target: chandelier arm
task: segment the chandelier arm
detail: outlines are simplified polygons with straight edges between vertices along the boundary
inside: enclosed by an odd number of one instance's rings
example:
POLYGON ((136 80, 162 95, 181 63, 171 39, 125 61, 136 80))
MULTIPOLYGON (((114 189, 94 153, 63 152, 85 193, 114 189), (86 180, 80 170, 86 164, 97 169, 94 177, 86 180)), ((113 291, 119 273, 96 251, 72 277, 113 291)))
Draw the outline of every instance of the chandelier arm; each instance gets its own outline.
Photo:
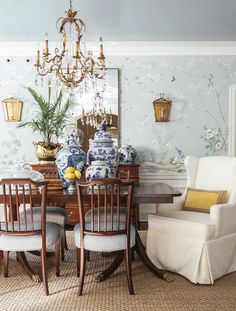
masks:
POLYGON ((57 46, 54 51, 56 56, 63 57, 65 54, 66 50, 64 49, 60 52, 59 48, 57 46))
POLYGON ((83 21, 79 19, 74 19, 73 23, 75 24, 75 27, 79 34, 80 33, 81 33, 83 29, 84 27, 85 29, 85 25, 83 21), (79 22, 80 23, 77 22, 78 20, 79 22))
POLYGON ((81 40, 83 36, 81 33, 79 36, 78 34, 78 42, 77 47, 78 45, 78 51, 77 51, 80 56, 80 57, 85 58, 85 56, 81 50, 80 46, 81 42, 81 40))
POLYGON ((53 64, 57 63, 58 64, 62 61, 62 57, 60 57, 58 55, 54 56, 54 57, 49 59, 49 58, 44 59, 44 61, 48 64, 53 63, 53 64))
POLYGON ((78 20, 84 29, 84 32, 86 30, 86 26, 83 20, 79 18, 76 20, 78 20))
POLYGON ((52 72, 52 71, 51 67, 44 72, 42 71, 44 70, 39 71, 41 70, 39 69, 45 69, 40 67, 40 66, 37 66, 37 73, 41 76, 45 76, 50 73, 52 72))
POLYGON ((106 69, 104 63, 105 62, 97 61, 95 62, 98 67, 105 70, 106 69))
POLYGON ((75 80, 75 79, 72 81, 68 78, 66 76, 63 72, 63 70, 61 67, 59 72, 58 70, 58 75, 61 79, 63 82, 64 83, 68 86, 68 84, 71 85, 71 84, 76 87, 77 86, 82 82, 85 76, 82 72, 81 75, 79 79, 75 80))

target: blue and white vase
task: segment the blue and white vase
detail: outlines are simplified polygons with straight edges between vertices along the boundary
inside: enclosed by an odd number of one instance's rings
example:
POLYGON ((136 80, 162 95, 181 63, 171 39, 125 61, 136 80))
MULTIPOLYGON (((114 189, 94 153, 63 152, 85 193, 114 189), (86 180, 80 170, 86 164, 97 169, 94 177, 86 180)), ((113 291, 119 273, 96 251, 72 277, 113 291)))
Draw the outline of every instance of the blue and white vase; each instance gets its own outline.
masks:
POLYGON ((125 144, 126 145, 122 145, 120 149, 119 147, 118 153, 119 157, 119 163, 124 164, 134 164, 137 154, 135 150, 131 145, 125 144))
POLYGON ((80 135, 76 135, 81 131, 78 128, 77 131, 74 130, 66 135, 64 138, 63 147, 63 149, 58 152, 55 163, 56 163, 58 171, 60 178, 63 182, 64 187, 69 187, 68 183, 64 177, 66 168, 69 167, 74 167, 74 168, 83 172, 84 167, 86 163, 86 153, 81 149, 79 139, 80 141, 80 135))
POLYGON ((91 165, 86 169, 86 180, 88 181, 92 179, 97 179, 106 178, 110 177, 110 168, 108 164, 104 161, 92 161, 91 165))
POLYGON ((94 161, 103 161, 107 163, 109 165, 110 169, 109 176, 107 177, 115 177, 116 175, 117 163, 118 157, 118 153, 117 149, 114 145, 112 140, 111 133, 107 132, 104 126, 103 125, 102 129, 95 133, 94 138, 94 140, 90 140, 90 146, 89 150, 87 154, 87 162, 89 165, 94 161))

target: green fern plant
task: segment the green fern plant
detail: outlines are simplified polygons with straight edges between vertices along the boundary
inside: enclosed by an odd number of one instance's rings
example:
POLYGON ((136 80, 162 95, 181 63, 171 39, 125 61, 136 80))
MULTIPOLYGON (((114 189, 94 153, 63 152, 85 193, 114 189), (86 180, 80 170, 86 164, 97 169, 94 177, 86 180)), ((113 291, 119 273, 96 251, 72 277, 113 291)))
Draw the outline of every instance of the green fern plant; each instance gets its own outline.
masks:
POLYGON ((65 102, 63 102, 63 94, 61 90, 53 99, 51 92, 51 87, 49 81, 48 88, 48 101, 41 95, 36 92, 33 88, 29 87, 26 88, 30 93, 38 106, 38 112, 35 118, 27 122, 23 122, 18 125, 18 128, 26 127, 30 127, 33 131, 41 135, 43 140, 42 142, 39 142, 44 148, 49 149, 54 149, 58 144, 58 139, 64 127, 70 120, 68 113, 69 109, 73 106, 73 102, 69 99, 65 102))

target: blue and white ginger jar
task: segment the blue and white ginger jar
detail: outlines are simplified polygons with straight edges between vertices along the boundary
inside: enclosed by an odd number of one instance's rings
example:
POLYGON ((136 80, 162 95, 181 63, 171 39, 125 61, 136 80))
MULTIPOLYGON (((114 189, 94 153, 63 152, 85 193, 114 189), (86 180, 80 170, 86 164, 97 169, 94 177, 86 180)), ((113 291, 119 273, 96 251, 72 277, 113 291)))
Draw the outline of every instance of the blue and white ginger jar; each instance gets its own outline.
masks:
POLYGON ((90 146, 89 150, 87 154, 87 162, 89 165, 94 161, 102 161, 106 162, 109 166, 110 168, 110 172, 108 177, 115 177, 116 175, 117 164, 118 154, 117 148, 114 145, 112 139, 111 133, 108 132, 103 128, 94 134, 94 140, 90 140, 90 146))
POLYGON ((84 166, 86 163, 86 153, 81 149, 79 141, 79 136, 76 135, 74 131, 64 138, 63 147, 63 149, 58 152, 55 163, 56 163, 58 171, 60 178, 63 182, 64 187, 68 187, 68 184, 64 177, 66 168, 70 166, 70 167, 74 167, 74 168, 83 172, 84 166))
POLYGON ((92 179, 96 179, 107 178, 110 176, 110 168, 108 164, 104 161, 92 161, 91 165, 87 168, 86 173, 86 180, 88 181, 92 179))
POLYGON ((131 145, 125 144, 126 145, 122 145, 120 149, 119 147, 118 153, 119 157, 119 162, 122 164, 134 164, 137 154, 135 150, 131 145))

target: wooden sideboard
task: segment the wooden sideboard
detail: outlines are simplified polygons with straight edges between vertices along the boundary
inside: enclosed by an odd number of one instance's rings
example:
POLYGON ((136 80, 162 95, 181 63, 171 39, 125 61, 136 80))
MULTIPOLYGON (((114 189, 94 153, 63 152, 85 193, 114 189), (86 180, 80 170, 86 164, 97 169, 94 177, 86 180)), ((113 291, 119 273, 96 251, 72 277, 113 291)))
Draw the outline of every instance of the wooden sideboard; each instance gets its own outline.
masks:
POLYGON ((59 177, 56 165, 54 164, 33 164, 31 166, 33 170, 38 171, 43 175, 45 179, 59 179, 59 177))
MULTIPOLYGON (((130 179, 135 181, 135 182, 139 183, 139 165, 137 164, 120 164, 118 165, 117 176, 124 179, 129 175, 130 179)), ((50 179, 57 179, 59 178, 56 165, 54 164, 33 164, 31 169, 38 171, 44 175, 45 179, 45 180, 50 179)), ((68 202, 65 206, 68 212, 67 223, 69 225, 73 225, 79 222, 79 214, 77 205, 73 202, 68 202)), ((139 217, 139 216, 137 213, 136 218, 138 221, 139 217)), ((137 210, 136 208, 137 212, 138 213, 138 208, 137 210)), ((50 193, 47 194, 50 195, 50 193)))

